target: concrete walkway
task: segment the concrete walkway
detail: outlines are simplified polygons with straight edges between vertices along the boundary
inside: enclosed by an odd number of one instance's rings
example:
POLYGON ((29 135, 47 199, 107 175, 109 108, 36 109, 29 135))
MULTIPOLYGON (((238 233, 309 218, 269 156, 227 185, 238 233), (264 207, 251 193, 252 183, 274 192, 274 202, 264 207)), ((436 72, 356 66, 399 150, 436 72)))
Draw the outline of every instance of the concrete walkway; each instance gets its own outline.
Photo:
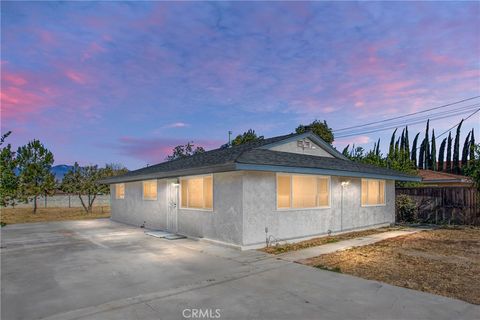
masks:
POLYGON ((392 231, 375 234, 363 237, 356 238, 318 246, 295 251, 288 252, 278 255, 277 257, 287 261, 292 261, 292 262, 316 257, 321 255, 349 249, 355 247, 363 246, 372 244, 383 240, 400 236, 412 234, 423 230, 425 229, 408 229, 406 230, 392 231))

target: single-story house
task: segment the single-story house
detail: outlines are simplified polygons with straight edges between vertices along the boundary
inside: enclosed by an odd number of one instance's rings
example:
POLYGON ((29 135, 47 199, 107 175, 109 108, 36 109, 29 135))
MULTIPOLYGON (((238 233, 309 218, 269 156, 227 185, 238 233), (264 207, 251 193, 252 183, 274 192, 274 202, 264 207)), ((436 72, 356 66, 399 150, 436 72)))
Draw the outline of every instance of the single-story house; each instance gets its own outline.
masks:
POLYGON ((461 187, 472 187, 473 183, 472 179, 466 176, 443 172, 428 170, 418 170, 418 174, 421 178, 421 183, 425 186, 446 187, 450 187, 454 186, 461 187))
POLYGON ((111 218, 116 221, 148 228, 165 230, 195 238, 201 238, 246 249, 265 246, 266 239, 275 240, 298 241, 327 234, 389 225, 395 221, 395 180, 420 182, 420 178, 392 170, 350 161, 330 145, 311 132, 300 134, 289 134, 230 147, 217 149, 187 157, 150 166, 103 180, 111 186, 111 218))

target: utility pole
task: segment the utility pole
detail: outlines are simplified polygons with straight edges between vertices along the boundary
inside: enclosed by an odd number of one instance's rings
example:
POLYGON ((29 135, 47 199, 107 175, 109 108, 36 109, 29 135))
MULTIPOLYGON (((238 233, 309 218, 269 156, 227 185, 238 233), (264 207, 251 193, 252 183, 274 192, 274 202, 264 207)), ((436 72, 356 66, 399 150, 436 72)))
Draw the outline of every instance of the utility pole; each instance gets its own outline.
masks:
POLYGON ((228 131, 228 146, 231 146, 231 137, 232 131, 228 131))

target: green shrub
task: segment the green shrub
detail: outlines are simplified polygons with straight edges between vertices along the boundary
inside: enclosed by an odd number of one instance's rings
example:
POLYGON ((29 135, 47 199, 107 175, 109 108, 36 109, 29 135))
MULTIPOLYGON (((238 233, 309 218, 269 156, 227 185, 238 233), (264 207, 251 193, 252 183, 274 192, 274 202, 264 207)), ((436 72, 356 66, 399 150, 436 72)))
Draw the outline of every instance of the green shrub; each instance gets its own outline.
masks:
POLYGON ((396 215, 397 221, 404 222, 412 222, 415 220, 417 212, 417 204, 412 198, 407 195, 397 195, 395 204, 396 208, 396 215))

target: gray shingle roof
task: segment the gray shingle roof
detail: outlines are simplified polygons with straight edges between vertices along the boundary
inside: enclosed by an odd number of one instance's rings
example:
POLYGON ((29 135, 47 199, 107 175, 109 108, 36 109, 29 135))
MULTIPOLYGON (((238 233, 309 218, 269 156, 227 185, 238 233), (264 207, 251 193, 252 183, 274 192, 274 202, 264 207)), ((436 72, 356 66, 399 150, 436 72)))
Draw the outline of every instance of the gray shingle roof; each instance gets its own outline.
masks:
POLYGON ((312 168, 375 174, 389 176, 413 178, 412 176, 392 170, 358 163, 353 161, 336 158, 312 156, 308 155, 274 151, 266 149, 260 149, 258 148, 297 136, 312 135, 312 133, 305 134, 291 134, 265 139, 227 148, 216 149, 188 157, 161 163, 129 172, 121 176, 117 176, 102 180, 103 183, 113 183, 187 175, 236 170, 236 165, 241 164, 312 168))
POLYGON ((334 170, 363 173, 402 177, 409 178, 413 176, 398 171, 372 165, 364 164, 348 160, 329 157, 323 157, 308 155, 292 153, 274 151, 266 149, 255 149, 245 152, 237 158, 236 162, 239 163, 259 165, 282 166, 291 167, 314 168, 330 170, 334 170))

